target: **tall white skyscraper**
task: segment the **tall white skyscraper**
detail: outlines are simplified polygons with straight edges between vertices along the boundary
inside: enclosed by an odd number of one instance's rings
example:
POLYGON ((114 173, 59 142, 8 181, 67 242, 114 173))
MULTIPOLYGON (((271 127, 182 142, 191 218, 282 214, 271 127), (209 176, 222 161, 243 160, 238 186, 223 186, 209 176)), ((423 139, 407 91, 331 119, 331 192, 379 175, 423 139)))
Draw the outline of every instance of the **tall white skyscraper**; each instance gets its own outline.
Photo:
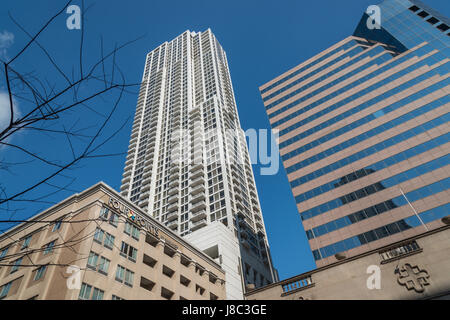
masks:
POLYGON ((220 262, 227 274, 227 297, 241 299, 246 285, 253 284, 257 287, 271 283, 276 277, 276 272, 273 268, 254 178, 244 133, 240 126, 226 55, 210 29, 199 33, 187 31, 171 41, 162 44, 147 55, 122 182, 121 193, 154 217, 220 262))

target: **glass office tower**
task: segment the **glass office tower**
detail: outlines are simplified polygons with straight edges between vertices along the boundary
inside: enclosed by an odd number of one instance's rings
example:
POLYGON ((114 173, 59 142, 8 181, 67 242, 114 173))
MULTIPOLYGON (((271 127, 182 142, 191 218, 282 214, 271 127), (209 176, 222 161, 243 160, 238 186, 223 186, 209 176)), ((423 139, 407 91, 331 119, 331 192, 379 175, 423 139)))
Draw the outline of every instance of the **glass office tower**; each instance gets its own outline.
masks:
POLYGON ((281 155, 298 209, 317 265, 323 266, 415 235, 442 226, 441 218, 450 213, 449 143, 450 79, 449 20, 416 0, 384 0, 379 6, 381 15, 380 28, 369 28, 369 16, 365 13, 356 28, 354 34, 260 87, 261 94, 272 128, 280 131, 279 145, 281 155))
POLYGON ((227 272, 227 296, 236 299, 241 299, 246 285, 252 284, 258 287, 273 282, 274 276, 264 224, 244 133, 241 129, 230 76, 226 54, 210 29, 203 32, 185 32, 171 41, 162 44, 147 55, 120 192, 149 214, 218 260, 227 272), (230 236, 219 227, 209 226, 216 222, 228 229, 230 236), (230 279, 234 274, 236 282, 230 279))

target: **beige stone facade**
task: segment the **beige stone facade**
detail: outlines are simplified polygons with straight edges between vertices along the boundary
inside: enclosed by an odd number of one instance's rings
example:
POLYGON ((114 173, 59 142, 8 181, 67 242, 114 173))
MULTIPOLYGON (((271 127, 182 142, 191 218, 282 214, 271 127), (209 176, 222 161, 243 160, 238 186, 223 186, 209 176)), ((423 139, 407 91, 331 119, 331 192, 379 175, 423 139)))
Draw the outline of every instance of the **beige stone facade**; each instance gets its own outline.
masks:
POLYGON ((450 299, 450 227, 449 225, 440 228, 373 251, 349 258, 279 282, 246 293, 246 300, 336 300, 413 299, 450 299))
POLYGON ((161 224, 147 215, 104 183, 98 183, 92 187, 63 201, 10 230, 0 236, 0 299, 127 299, 168 299, 172 300, 185 299, 225 299, 225 273, 215 261, 161 224))

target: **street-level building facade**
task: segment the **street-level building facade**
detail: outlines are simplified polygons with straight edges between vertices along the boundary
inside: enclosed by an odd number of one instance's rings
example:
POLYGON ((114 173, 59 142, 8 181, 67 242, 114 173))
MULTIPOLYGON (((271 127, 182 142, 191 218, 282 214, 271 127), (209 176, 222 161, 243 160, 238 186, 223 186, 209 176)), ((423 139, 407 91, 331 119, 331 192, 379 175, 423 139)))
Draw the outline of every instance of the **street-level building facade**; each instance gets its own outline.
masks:
POLYGON ((88 189, 72 196, 0 235, 0 299, 23 300, 33 299, 42 300, 129 300, 159 299, 172 300, 214 300, 226 298, 225 273, 220 265, 200 250, 190 244, 157 221, 150 217, 135 205, 105 184, 101 182, 88 189))

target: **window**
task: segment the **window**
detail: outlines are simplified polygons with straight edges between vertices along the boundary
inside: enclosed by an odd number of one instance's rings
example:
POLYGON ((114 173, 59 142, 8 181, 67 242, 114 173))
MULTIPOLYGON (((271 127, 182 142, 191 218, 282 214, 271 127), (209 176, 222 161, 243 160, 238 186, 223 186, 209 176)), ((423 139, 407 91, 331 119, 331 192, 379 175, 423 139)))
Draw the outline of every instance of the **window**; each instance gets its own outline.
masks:
POLYGON ((121 255, 125 257, 129 256, 128 257, 128 259, 134 262, 136 262, 137 256, 137 249, 124 242, 122 242, 121 251, 121 255))
POLYGON ((60 229, 61 228, 61 224, 62 224, 61 220, 57 221, 56 221, 53 226, 52 231, 53 232, 54 232, 60 229))
POLYGON ((423 18, 427 17, 429 15, 426 11, 422 11, 417 14, 417 15, 423 18))
POLYGON ((433 25, 434 24, 435 24, 440 21, 434 17, 432 17, 426 20, 426 21, 433 25))
POLYGON ((19 268, 20 265, 22 261, 22 258, 20 258, 16 260, 15 259, 14 264, 11 269, 11 273, 12 273, 16 272, 19 268))
POLYGON ((92 300, 103 300, 104 292, 104 291, 97 288, 94 288, 92 298, 92 300))
POLYGON ((444 23, 443 23, 439 25, 438 24, 437 28, 442 31, 444 32, 448 30, 450 27, 444 23))
POLYGON ((0 299, 1 299, 5 298, 8 294, 12 284, 12 281, 11 281, 0 288, 0 299))
POLYGON ((87 266, 92 269, 96 270, 98 258, 100 256, 94 252, 91 251, 88 258, 87 266))
POLYGON ((174 294, 173 292, 163 287, 161 287, 161 296, 166 299, 169 300, 171 299, 174 294))
POLYGON ((105 247, 112 250, 114 245, 115 237, 112 235, 108 233, 106 233, 106 235, 104 245, 105 247))
POLYGON ((112 295, 112 299, 110 300, 126 300, 118 296, 114 295, 112 295))
POLYGON ((133 286, 133 284, 134 272, 130 271, 131 270, 126 269, 125 274, 125 284, 131 287, 133 286))
POLYGON ((34 279, 36 281, 40 279, 44 276, 47 266, 45 264, 44 266, 40 266, 37 270, 36 268, 34 279))
POLYGON ((82 284, 79 295, 79 299, 82 300, 88 300, 90 297, 90 295, 92 287, 89 285, 85 283, 82 283, 82 284))
POLYGON ((102 242, 103 244, 103 240, 104 234, 105 234, 103 230, 97 227, 94 235, 94 241, 95 241, 101 244, 102 242))
POLYGON ((100 259, 100 262, 98 268, 98 272, 102 273, 103 274, 107 275, 110 263, 110 260, 102 256, 100 259))
POLYGON ((102 208, 100 212, 100 218, 104 220, 108 220, 109 210, 108 208, 102 208))
POLYGON ((52 241, 46 245, 45 244, 44 255, 51 253, 53 250, 56 240, 54 240, 52 241))
POLYGON ((125 227, 125 228, 124 232, 129 235, 133 237, 134 239, 139 240, 140 231, 139 228, 138 228, 129 222, 126 222, 125 227))
POLYGON ((187 287, 188 287, 191 281, 191 280, 187 278, 182 275, 180 275, 180 283, 187 287))
POLYGON ((25 238, 23 243, 21 249, 22 250, 28 247, 32 237, 30 234, 29 236, 28 236, 25 238))
POLYGON ((196 285, 196 292, 201 295, 203 295, 205 291, 205 289, 197 284, 196 285))
POLYGON ((109 219, 109 223, 114 226, 117 227, 119 218, 117 214, 113 213, 112 212, 109 219))
POLYGON ((115 279, 120 282, 123 282, 124 278, 125 270, 125 268, 120 265, 117 266, 117 267, 115 279))

